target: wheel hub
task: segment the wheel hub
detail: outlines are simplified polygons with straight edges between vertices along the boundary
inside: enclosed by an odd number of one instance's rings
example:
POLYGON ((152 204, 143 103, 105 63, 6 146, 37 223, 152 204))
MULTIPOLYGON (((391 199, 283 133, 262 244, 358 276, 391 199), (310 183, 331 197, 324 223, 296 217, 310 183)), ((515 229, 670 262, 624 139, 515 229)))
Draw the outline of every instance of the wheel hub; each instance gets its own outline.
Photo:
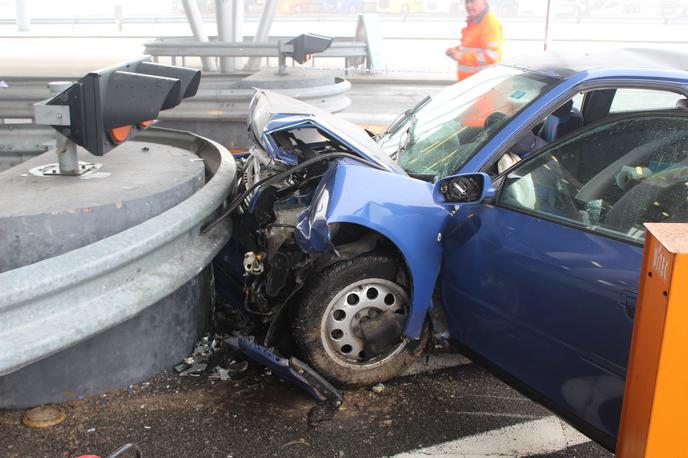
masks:
POLYGON ((387 354, 379 355, 372 358, 365 354, 364 348, 365 342, 360 326, 363 321, 376 318, 383 313, 392 313, 406 316, 407 312, 408 297, 403 289, 395 283, 384 279, 368 279, 356 282, 341 290, 328 305, 326 309, 321 330, 321 338, 327 353, 340 363, 351 364, 358 366, 376 364, 399 351, 403 348, 403 343, 390 350, 387 354))

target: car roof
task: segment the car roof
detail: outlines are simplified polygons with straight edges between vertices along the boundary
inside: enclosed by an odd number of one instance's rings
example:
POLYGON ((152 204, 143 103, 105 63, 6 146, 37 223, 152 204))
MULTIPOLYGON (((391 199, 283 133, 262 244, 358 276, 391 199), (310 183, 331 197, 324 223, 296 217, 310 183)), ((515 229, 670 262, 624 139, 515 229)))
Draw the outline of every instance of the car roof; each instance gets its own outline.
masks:
POLYGON ((566 78, 579 73, 593 70, 610 69, 641 69, 665 71, 676 71, 687 72, 686 79, 688 79, 688 53, 667 50, 632 48, 623 48, 591 53, 580 54, 570 53, 548 52, 523 56, 515 59, 505 60, 504 65, 515 67, 562 78, 566 78))

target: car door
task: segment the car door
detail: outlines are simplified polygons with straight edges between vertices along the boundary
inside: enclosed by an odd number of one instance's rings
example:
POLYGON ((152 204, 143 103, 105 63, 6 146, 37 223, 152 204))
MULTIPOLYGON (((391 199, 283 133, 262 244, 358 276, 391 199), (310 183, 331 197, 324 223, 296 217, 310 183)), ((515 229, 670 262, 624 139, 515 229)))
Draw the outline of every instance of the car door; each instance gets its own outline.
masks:
POLYGON ((474 355, 488 363, 512 383, 551 408, 598 441, 613 449, 617 434, 645 234, 644 221, 675 222, 688 220, 688 116, 676 114, 645 113, 611 118, 545 148, 542 152, 520 163, 495 181, 499 191, 491 203, 463 206, 451 216, 444 232, 444 251, 441 291, 452 335, 474 355))

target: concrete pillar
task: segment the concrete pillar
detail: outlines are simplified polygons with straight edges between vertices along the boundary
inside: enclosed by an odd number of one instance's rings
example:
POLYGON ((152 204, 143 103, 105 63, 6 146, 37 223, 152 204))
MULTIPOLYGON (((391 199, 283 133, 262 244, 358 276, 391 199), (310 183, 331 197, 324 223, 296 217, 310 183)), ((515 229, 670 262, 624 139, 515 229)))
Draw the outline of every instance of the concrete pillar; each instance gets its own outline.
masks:
POLYGON ((28 0, 15 0, 16 10, 16 18, 17 30, 20 32, 28 32, 30 29, 30 20, 28 0))
MULTIPOLYGON (((232 41, 236 43, 242 43, 244 35, 243 31, 244 17, 244 0, 232 0, 232 41)), ((235 61, 238 59, 233 59, 233 67, 236 68, 240 65, 235 61)))
MULTIPOLYGON (((233 23, 232 16, 232 9, 231 0, 215 0, 216 12, 216 18, 218 37, 218 41, 223 42, 233 42, 234 39, 232 27, 233 23)), ((220 57, 220 71, 223 73, 230 73, 234 71, 234 59, 229 57, 220 57)))
MULTIPOLYGON (((254 38, 254 42, 259 43, 268 41, 271 27, 276 13, 277 5, 277 0, 266 0, 263 9, 257 31, 254 38)), ((258 57, 253 57, 249 59, 245 69, 251 71, 258 71, 260 64, 262 58, 258 57)))
MULTIPOLYGON (((200 11, 196 0, 182 0, 183 6, 194 37, 200 42, 209 42, 208 37, 205 32, 200 11)), ((211 57, 201 57, 202 63, 204 71, 217 72, 217 67, 211 57)))
POLYGON ((243 40, 244 7, 244 0, 232 0, 232 33, 234 42, 242 42, 243 40))

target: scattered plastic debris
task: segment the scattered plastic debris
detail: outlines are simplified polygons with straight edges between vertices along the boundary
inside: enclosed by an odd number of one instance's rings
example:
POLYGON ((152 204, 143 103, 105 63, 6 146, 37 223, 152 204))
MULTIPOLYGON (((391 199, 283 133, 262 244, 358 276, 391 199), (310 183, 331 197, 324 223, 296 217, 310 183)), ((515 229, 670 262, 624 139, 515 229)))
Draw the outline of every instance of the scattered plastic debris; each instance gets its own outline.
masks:
POLYGON ((312 427, 322 422, 332 420, 334 416, 338 409, 338 407, 332 405, 327 403, 318 402, 310 409, 308 413, 307 418, 308 425, 312 427))
POLYGON ((243 395, 256 391, 261 388, 262 388, 262 384, 260 383, 256 383, 248 386, 238 391, 238 394, 243 395))
POLYGON ((203 336, 195 346, 192 354, 174 367, 175 371, 181 376, 189 376, 198 377, 204 374, 208 374, 208 378, 225 382, 237 377, 248 369, 248 361, 241 359, 243 356, 225 342, 230 336, 226 334, 215 333, 215 334, 203 336))
POLYGON ((91 433, 96 431, 96 428, 94 427, 92 428, 90 428, 86 430, 86 432, 91 433))
POLYGON ((201 375, 206 369, 208 365, 205 363, 196 363, 184 370, 180 373, 180 376, 192 376, 197 377, 201 375))
POLYGON ((227 369, 230 374, 238 374, 244 372, 248 367, 248 362, 246 361, 234 361, 228 365, 227 369))
POLYGON ((380 383, 376 385, 374 385, 371 389, 372 391, 377 394, 381 394, 385 389, 385 388, 384 384, 380 383))

